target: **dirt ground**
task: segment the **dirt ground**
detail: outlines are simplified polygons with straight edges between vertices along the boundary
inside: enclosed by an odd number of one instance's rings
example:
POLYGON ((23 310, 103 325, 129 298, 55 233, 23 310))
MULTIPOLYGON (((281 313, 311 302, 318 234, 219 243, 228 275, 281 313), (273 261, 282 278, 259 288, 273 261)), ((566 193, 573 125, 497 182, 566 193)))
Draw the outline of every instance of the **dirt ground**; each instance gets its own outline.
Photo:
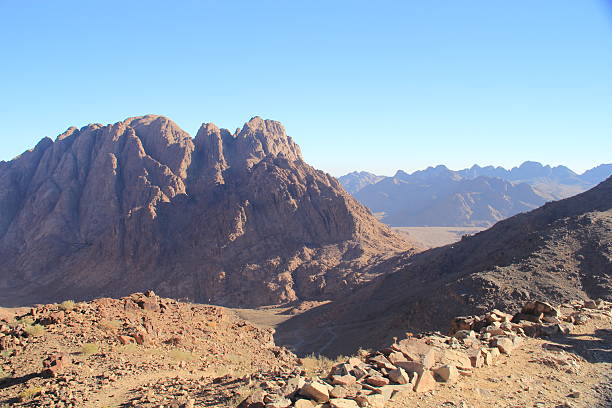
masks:
POLYGON ((578 326, 573 334, 546 339, 529 339, 510 356, 503 355, 496 365, 473 370, 473 374, 450 386, 442 385, 435 391, 421 395, 412 394, 389 405, 393 407, 451 407, 474 408, 502 407, 507 408, 553 408, 570 407, 575 408, 612 407, 612 322, 610 318, 601 320, 593 319, 586 325, 578 326))
MULTIPOLYGON (((513 408, 612 408, 612 317, 602 314, 596 314, 586 324, 574 326, 573 334, 543 339, 528 338, 511 356, 502 355, 496 365, 473 370, 472 374, 451 385, 441 384, 435 391, 422 394, 413 394, 391 402, 390 407, 412 407, 435 408, 439 407, 482 408, 496 407, 513 408)), ((272 328, 286 318, 285 309, 268 308, 264 310, 240 311, 240 316, 259 326, 272 328)), ((300 349, 299 336, 294 336, 295 344, 284 344, 289 348, 300 349)), ((321 338, 332 336, 334 333, 321 333, 321 338)), ((320 352, 325 353, 325 341, 320 352)))
POLYGON ((393 227, 393 230, 407 237, 411 242, 415 242, 425 248, 431 248, 438 247, 459 241, 463 235, 476 233, 481 231, 486 228, 476 227, 393 227))

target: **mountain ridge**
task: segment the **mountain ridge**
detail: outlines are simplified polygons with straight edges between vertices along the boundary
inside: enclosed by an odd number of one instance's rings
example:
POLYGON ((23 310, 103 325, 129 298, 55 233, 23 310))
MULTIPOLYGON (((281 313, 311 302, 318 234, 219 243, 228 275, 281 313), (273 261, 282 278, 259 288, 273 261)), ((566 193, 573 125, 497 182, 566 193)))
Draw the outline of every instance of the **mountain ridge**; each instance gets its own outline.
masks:
POLYGON ((151 287, 164 295, 228 305, 260 305, 336 296, 367 279, 359 271, 371 261, 412 247, 371 216, 370 212, 342 190, 336 179, 304 163, 299 149, 280 123, 255 117, 234 133, 205 123, 194 138, 164 116, 149 115, 127 119, 110 125, 93 124, 80 128, 70 128, 54 141, 46 137, 31 150, 0 166, 0 256, 7 261, 0 268, 2 303, 55 301, 67 297, 90 298, 102 295, 121 295, 151 287))
POLYGON ((348 175, 338 178, 343 185, 350 183, 349 190, 362 203, 370 208, 383 222, 396 227, 419 226, 489 226, 512 215, 536 208, 548 201, 569 197, 586 190, 612 173, 612 165, 600 165, 579 175, 564 166, 553 167, 535 162, 528 161, 509 170, 499 167, 474 165, 470 168, 457 171, 450 170, 444 164, 408 173, 399 169, 394 176, 373 179, 370 173, 350 173, 350 181, 348 175))

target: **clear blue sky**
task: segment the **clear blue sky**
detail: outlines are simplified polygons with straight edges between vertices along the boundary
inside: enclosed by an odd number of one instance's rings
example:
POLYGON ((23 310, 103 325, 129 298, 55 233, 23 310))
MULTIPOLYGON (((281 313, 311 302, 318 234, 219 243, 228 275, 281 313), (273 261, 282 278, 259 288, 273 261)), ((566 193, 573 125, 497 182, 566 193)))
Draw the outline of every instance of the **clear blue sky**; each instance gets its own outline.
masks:
POLYGON ((79 127, 93 122, 112 123, 130 116, 152 113, 168 116, 193 135, 203 121, 234 129, 254 115, 281 121, 300 146, 308 162, 336 176, 355 169, 390 175, 400 168, 409 171, 441 163, 457 169, 477 163, 511 167, 527 160, 566 165, 580 172, 597 164, 612 161, 612 8, 609 1, 568 0, 458 1, 253 1, 66 1, 0 0, 0 159, 7 160, 33 146, 43 136, 54 137, 73 124, 79 127))

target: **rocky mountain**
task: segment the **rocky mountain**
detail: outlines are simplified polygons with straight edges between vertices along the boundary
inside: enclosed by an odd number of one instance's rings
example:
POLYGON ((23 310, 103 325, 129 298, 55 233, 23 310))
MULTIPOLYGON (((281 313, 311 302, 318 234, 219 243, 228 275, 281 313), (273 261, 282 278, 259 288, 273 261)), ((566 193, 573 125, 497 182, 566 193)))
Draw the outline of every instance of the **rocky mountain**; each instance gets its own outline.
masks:
POLYGON ((532 161, 526 161, 519 166, 508 170, 501 167, 496 167, 490 166, 482 167, 475 165, 468 169, 460 170, 459 173, 463 176, 469 178, 473 178, 481 176, 491 177, 495 177, 514 182, 521 182, 529 184, 534 187, 539 194, 548 200, 561 199, 566 198, 584 191, 592 187, 605 179, 612 174, 612 165, 602 165, 588 171, 581 176, 564 166, 557 166, 553 167, 532 161))
POLYGON ((438 166, 409 174, 399 170, 395 175, 363 188, 355 194, 356 198, 374 212, 379 214, 382 221, 392 226, 487 226, 515 214, 536 208, 544 203, 545 199, 526 183, 515 184, 501 179, 483 176, 468 178, 443 166, 438 166))
MULTIPOLYGON (((401 335, 406 331, 434 330, 455 315, 472 315, 493 307, 511 311, 524 302, 538 299, 554 302, 592 298, 612 300, 612 177, 590 190, 570 198, 549 203, 535 210, 506 219, 487 230, 463 239, 459 242, 411 256, 407 254, 397 256, 375 266, 373 273, 386 273, 384 277, 375 280, 346 299, 316 308, 287 323, 280 332, 289 334, 293 330, 306 332, 311 326, 335 334, 326 349, 344 353, 356 348, 373 346, 372 339, 401 335)), ((304 342, 304 350, 319 349, 321 339, 313 338, 311 343, 304 342)))
POLYGON ((452 171, 442 165, 409 174, 401 170, 391 177, 379 177, 366 172, 354 172, 338 178, 342 185, 361 202, 378 214, 383 221, 393 226, 489 226, 498 221, 518 213, 533 209, 548 201, 567 198, 587 190, 612 175, 612 164, 602 164, 580 175, 564 166, 553 167, 536 162, 527 161, 517 167, 507 170, 501 167, 475 165, 468 169, 452 171))
POLYGON ((365 171, 358 172, 354 171, 338 178, 338 180, 347 192, 354 194, 369 185, 374 184, 386 177, 383 176, 376 175, 365 171))
POLYGON ((612 164, 602 164, 591 169, 584 172, 580 177, 584 181, 592 184, 596 184, 603 180, 612 175, 612 164))
POLYGON ((118 296, 151 288, 165 296, 226 305, 260 305, 337 296, 371 277, 361 273, 365 266, 393 252, 410 249, 409 245, 379 222, 367 210, 343 190, 336 179, 305 164, 298 148, 280 123, 255 117, 234 133, 211 124, 203 124, 194 139, 166 117, 152 115, 132 118, 110 125, 91 124, 80 129, 71 128, 53 140, 46 138, 14 160, 0 163, 0 291, 0 301, 3 305, 32 302, 48 302, 68 298, 84 299, 99 296, 118 296))

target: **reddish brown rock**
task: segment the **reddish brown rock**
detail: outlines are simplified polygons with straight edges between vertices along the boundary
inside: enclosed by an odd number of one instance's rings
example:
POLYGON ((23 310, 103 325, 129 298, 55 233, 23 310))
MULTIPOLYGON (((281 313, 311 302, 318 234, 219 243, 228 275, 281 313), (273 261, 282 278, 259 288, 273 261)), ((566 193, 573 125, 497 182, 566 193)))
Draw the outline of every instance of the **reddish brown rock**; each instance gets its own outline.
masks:
POLYGON ((351 399, 337 398, 332 398, 334 399, 330 399, 329 403, 331 408, 358 408, 358 406, 357 402, 351 399))
MULTIPOLYGON (((80 129, 70 128, 54 141, 46 137, 34 148, 11 161, 0 164, 0 286, 12 289, 1 293, 2 304, 49 303, 64 298, 90 298, 100 294, 125 295, 152 289, 164 296, 231 305, 254 306, 298 300, 297 286, 302 299, 316 299, 349 293, 367 274, 360 273, 370 261, 409 249, 410 245, 384 225, 377 221, 370 211, 345 192, 335 178, 304 163, 299 148, 280 123, 255 117, 234 133, 204 123, 194 139, 165 116, 146 115, 109 125, 91 124, 80 129)), ((136 312, 160 310, 154 295, 143 296, 139 304, 126 303, 126 310, 136 312)))
POLYGON ((424 367, 429 368, 435 364, 436 356, 435 349, 431 346, 420 340, 408 338, 400 341, 397 345, 397 349, 404 354, 404 355, 408 360, 421 363, 424 367))
POLYGON ((439 367, 434 370, 435 377, 440 379, 440 381, 444 382, 451 383, 455 382, 459 377, 459 373, 456 367, 452 365, 446 365, 439 367))
POLYGON ((313 399, 318 402, 321 403, 327 402, 329 399, 329 392, 327 386, 324 384, 316 381, 309 383, 305 384, 299 391, 300 395, 313 399))
POLYGON ((356 379, 356 378, 351 375, 344 375, 340 376, 334 375, 336 376, 332 376, 331 380, 333 385, 345 385, 349 386, 355 384, 357 380, 356 379))
POLYGON ((430 370, 426 370, 419 374, 416 384, 414 387, 414 392, 426 392, 435 389, 436 383, 435 379, 430 370))
POLYGON ((135 341, 134 337, 129 336, 125 335, 120 335, 118 336, 117 337, 118 340, 122 345, 126 345, 130 343, 134 343, 135 341))
POLYGON ((382 376, 373 376, 366 378, 366 382, 371 385, 377 387, 381 387, 389 384, 389 379, 386 378, 382 376))
POLYGON ((436 362, 437 365, 453 365, 458 368, 471 369, 472 367, 472 363, 470 357, 465 353, 461 351, 455 350, 446 349, 444 350, 439 350, 436 362))
POLYGON ((56 377, 64 371, 67 367, 71 365, 72 361, 70 357, 67 353, 57 353, 50 356, 43 361, 43 368, 42 375, 48 377, 56 377))
POLYGON ((389 371, 388 376, 390 380, 398 384, 408 384, 410 381, 410 377, 406 372, 405 370, 401 368, 397 368, 397 369, 389 371))
POLYGON ((396 367, 383 355, 378 355, 368 359, 369 362, 379 368, 383 368, 389 370, 395 369, 396 367))

